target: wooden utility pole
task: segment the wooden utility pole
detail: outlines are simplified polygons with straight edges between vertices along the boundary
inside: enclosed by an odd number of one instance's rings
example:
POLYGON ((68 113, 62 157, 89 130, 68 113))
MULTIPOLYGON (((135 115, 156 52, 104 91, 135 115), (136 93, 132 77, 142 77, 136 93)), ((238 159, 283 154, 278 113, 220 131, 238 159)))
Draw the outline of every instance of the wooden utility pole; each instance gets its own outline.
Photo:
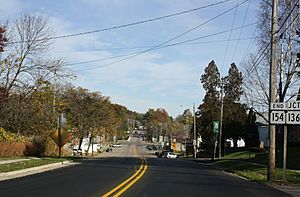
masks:
POLYGON ((277 17, 278 9, 278 0, 273 0, 272 16, 271 31, 271 44, 270 65, 269 86, 269 157, 267 181, 274 181, 275 179, 275 167, 276 157, 275 153, 276 145, 276 129, 275 125, 271 125, 270 123, 271 117, 271 104, 272 102, 276 102, 276 75, 277 65, 276 56, 278 37, 278 31, 277 33, 278 25, 278 15, 277 17))
POLYGON ((224 92, 223 88, 224 82, 222 78, 221 81, 221 106, 220 119, 219 134, 219 154, 218 158, 221 159, 222 155, 222 132, 223 116, 223 90, 224 92))
POLYGON ((62 141, 61 133, 62 129, 62 113, 60 113, 58 119, 58 141, 59 155, 57 156, 61 157, 61 153, 62 141))
POLYGON ((198 157, 197 156, 197 142, 196 127, 196 118, 195 109, 195 105, 193 102, 193 121, 194 127, 193 125, 194 129, 194 138, 193 142, 194 152, 194 158, 198 157))

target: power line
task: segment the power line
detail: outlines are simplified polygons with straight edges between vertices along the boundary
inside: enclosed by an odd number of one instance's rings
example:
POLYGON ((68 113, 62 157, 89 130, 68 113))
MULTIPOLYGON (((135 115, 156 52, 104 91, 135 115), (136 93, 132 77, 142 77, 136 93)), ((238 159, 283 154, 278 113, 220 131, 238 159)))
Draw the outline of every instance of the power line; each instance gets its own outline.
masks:
POLYGON ((146 50, 141 51, 133 55, 122 59, 114 62, 91 68, 87 69, 77 70, 78 71, 92 70, 93 69, 101 68, 113 65, 132 58, 145 53, 156 49, 168 43, 193 31, 203 26, 221 16, 231 11, 232 10, 248 1, 249 0, 246 0, 225 11, 200 24, 178 35, 172 38, 146 50))
MULTIPOLYGON (((152 18, 140 21, 124 24, 116 26, 109 27, 101 29, 76 33, 64 35, 51 37, 49 38, 36 40, 36 41, 49 40, 60 39, 64 38, 80 36, 90 34, 106 31, 123 28, 137 25, 164 19, 193 12, 203 9, 211 7, 225 3, 232 0, 225 0, 203 6, 192 9, 179 12, 167 15, 154 18, 152 18)), ((28 40, 24 41, 20 41, 12 42, 10 44, 22 43, 26 42, 30 42, 32 40, 28 40)))
MULTIPOLYGON (((216 33, 210 34, 203 36, 187 40, 175 43, 166 45, 164 45, 155 49, 155 50, 164 48, 176 46, 181 45, 200 44, 205 43, 220 42, 224 42, 228 40, 215 40, 203 42, 193 43, 191 42, 198 40, 210 37, 221 34, 231 31, 246 27, 253 25, 257 23, 252 23, 239 27, 237 27, 233 29, 221 31, 216 33)), ((129 56, 137 54, 139 52, 135 52, 133 53, 132 53, 121 55, 105 58, 103 58, 92 60, 78 62, 66 64, 64 65, 67 66, 78 65, 83 64, 96 62, 113 59, 117 59, 117 58, 129 56)), ((243 38, 246 39, 252 39, 252 37, 248 38, 243 38)), ((139 48, 143 48, 141 47, 136 47, 139 48)), ((153 47, 155 46, 150 46, 153 47)))
MULTIPOLYGON (((249 0, 248 3, 245 15, 244 14, 244 18, 243 21, 242 26, 245 24, 247 16, 248 16, 248 13, 251 2, 251 0, 249 0)), ((232 58, 231 62, 233 62, 235 57, 236 52, 239 44, 239 38, 238 40, 235 47, 232 58)), ((240 31, 239 35, 238 37, 240 38, 242 34, 243 30, 243 27, 240 31)))
POLYGON ((257 30, 257 26, 256 26, 253 32, 251 41, 249 43, 245 51, 243 56, 240 61, 241 63, 246 57, 248 52, 252 49, 253 45, 255 42, 254 43, 255 39, 253 38, 257 38, 259 37, 254 35, 257 33, 256 28, 257 30))
MULTIPOLYGON (((77 51, 57 51, 53 53, 57 53, 74 52, 83 52, 98 51, 102 51, 121 50, 125 50, 140 49, 154 47, 152 44, 152 46, 148 45, 144 45, 146 46, 141 46, 123 47, 105 48, 92 49, 77 51)), ((185 42, 190 42, 201 39, 210 37, 221 34, 231 31, 231 29, 227 30, 226 30, 204 36, 199 37, 188 40, 183 41, 179 43, 174 43, 174 45, 181 45, 182 42, 182 46, 185 42)), ((195 44, 212 43, 219 42, 223 42, 228 41, 228 39, 224 40, 211 40, 194 43, 188 43, 185 45, 195 44)), ((236 30, 247 27, 257 24, 258 23, 252 23, 245 25, 232 29, 232 30, 236 30)), ((252 36, 253 37, 250 37, 240 38, 240 40, 246 40, 256 38, 252 36)), ((239 38, 233 38, 235 39, 231 39, 231 41, 237 41, 239 38)), ((171 45, 165 45, 167 47, 171 45)), ((118 55, 117 57, 119 57, 118 55)))
MULTIPOLYGON (((271 42, 270 40, 264 49, 263 49, 261 54, 259 56, 254 62, 252 66, 247 73, 247 75, 245 75, 244 80, 249 77, 251 73, 252 73, 254 69, 257 69, 257 67, 262 60, 266 55, 266 53, 265 52, 270 45, 271 43, 271 42)), ((283 28, 285 23, 286 23, 288 19, 291 15, 294 9, 298 6, 300 5, 296 3, 290 12, 285 19, 282 24, 275 33, 277 33, 283 28)), ((287 28, 293 24, 298 17, 299 16, 299 12, 290 24, 289 24, 287 28)))
MULTIPOLYGON (((222 66, 224 66, 228 50, 229 44, 230 38, 231 40, 232 31, 235 21, 236 17, 237 7, 236 7, 234 12, 231 28, 231 30, 229 34, 229 38, 227 43, 225 52, 223 60, 222 66)), ((237 0, 236 3, 237 5, 239 1, 239 0, 237 0)))

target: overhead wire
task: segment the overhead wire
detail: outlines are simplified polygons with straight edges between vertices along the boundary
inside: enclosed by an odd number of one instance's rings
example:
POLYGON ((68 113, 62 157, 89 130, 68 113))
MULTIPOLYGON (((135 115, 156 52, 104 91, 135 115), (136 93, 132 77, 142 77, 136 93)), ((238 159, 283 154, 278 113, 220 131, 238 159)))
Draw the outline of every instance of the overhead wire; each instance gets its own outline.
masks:
MULTIPOLYGON (((161 46, 155 49, 155 50, 159 49, 181 45, 198 44, 205 43, 218 42, 217 40, 211 41, 202 42, 196 43, 191 43, 193 42, 202 39, 218 35, 234 30, 254 25, 257 23, 252 23, 243 26, 228 30, 225 30, 211 34, 206 35, 195 38, 182 41, 171 44, 161 46)), ((105 60, 114 59, 122 57, 130 56, 135 54, 138 52, 132 52, 134 53, 125 54, 111 57, 85 61, 78 62, 65 64, 65 66, 68 66, 77 65, 89 63, 102 61, 105 60)), ((223 42, 228 40, 218 40, 223 42)), ((250 38, 244 38, 247 39, 252 39, 250 38)), ((143 48, 141 47, 136 47, 139 48, 143 48)), ((155 46, 150 46, 153 47, 155 46)))
MULTIPOLYGON (((236 17, 237 9, 237 8, 236 6, 233 16, 233 18, 231 26, 231 31, 229 32, 229 36, 225 51, 223 61, 222 66, 224 66, 228 51, 229 44, 231 37, 232 33, 232 29, 233 29, 236 17)), ((236 4, 240 3, 239 2, 239 0, 236 0, 236 4)))
MULTIPOLYGON (((152 46, 148 45, 143 45, 145 46, 139 46, 125 47, 121 47, 103 48, 98 48, 82 50, 79 51, 75 50, 55 51, 51 53, 79 53, 92 52, 105 51, 122 50, 128 50, 139 49, 143 49, 153 47, 153 44, 152 46)), ((227 39, 222 39, 218 40, 211 40, 196 42, 192 43, 192 42, 184 44, 181 45, 196 45, 200 44, 213 43, 226 42, 229 40, 227 39)), ((258 38, 256 37, 250 36, 252 37, 248 37, 236 38, 231 39, 231 41, 237 41, 238 39, 243 40, 251 40, 254 38, 258 38)), ((164 45, 167 46, 169 45, 164 45)), ((255 22, 254 24, 256 24, 255 22)))
MULTIPOLYGON (((97 33, 105 31, 113 30, 123 28, 137 25, 147 23, 172 17, 197 11, 203 9, 211 7, 222 4, 233 0, 223 0, 214 3, 199 7, 171 14, 153 18, 148 19, 135 22, 133 22, 125 24, 109 27, 95 30, 69 34, 59 36, 55 36, 48 38, 42 39, 38 39, 34 41, 53 40, 60 39, 64 38, 80 36, 90 34, 97 33)), ((24 41, 19 41, 11 42, 8 44, 12 44, 29 42, 32 40, 26 40, 24 41)))
MULTIPOLYGON (((262 51, 258 58, 256 59, 245 76, 243 80, 246 80, 256 68, 262 60, 266 55, 265 51, 267 50, 271 43, 271 41, 268 42, 268 43, 262 51)), ((288 19, 289 18, 296 7, 297 6, 299 6, 300 5, 296 3, 283 22, 276 32, 273 34, 279 33, 279 32, 284 26, 288 19)), ((288 26, 287 28, 292 24, 293 24, 298 17, 299 15, 299 13, 298 12, 296 16, 293 20, 288 26)))
MULTIPOLYGON (((243 19, 242 26, 245 24, 247 16, 248 16, 248 13, 251 2, 251 0, 249 0, 248 3, 246 11, 243 19)), ((231 61, 232 62, 233 62, 235 57, 236 53, 239 43, 240 40, 238 39, 235 47, 231 61)), ((238 38, 240 38, 242 34, 243 30, 243 28, 240 29, 242 30, 240 30, 238 38)))
POLYGON ((154 47, 149 48, 149 49, 138 52, 137 53, 133 55, 122 59, 111 63, 100 65, 102 66, 98 66, 86 69, 76 70, 79 71, 83 71, 96 69, 105 67, 113 65, 127 60, 135 57, 142 54, 146 53, 162 46, 187 34, 205 25, 219 17, 231 11, 232 10, 248 1, 249 0, 244 0, 244 1, 217 15, 202 23, 174 37, 154 46, 154 47))

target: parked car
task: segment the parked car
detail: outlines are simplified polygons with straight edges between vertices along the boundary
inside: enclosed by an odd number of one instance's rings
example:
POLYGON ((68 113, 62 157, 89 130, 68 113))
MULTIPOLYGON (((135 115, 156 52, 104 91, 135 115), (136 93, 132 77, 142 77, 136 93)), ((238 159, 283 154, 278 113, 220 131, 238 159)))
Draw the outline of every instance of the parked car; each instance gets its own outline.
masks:
POLYGON ((171 152, 167 152, 166 154, 166 158, 170 159, 174 159, 178 157, 175 153, 171 152))
POLYGON ((167 153, 172 151, 170 150, 164 150, 160 152, 155 152, 155 155, 160 158, 165 156, 166 154, 167 153))
POLYGON ((122 147, 122 144, 118 143, 117 144, 113 144, 112 147, 114 148, 118 148, 122 147))
POLYGON ((149 144, 145 147, 149 150, 157 150, 156 146, 154 145, 149 144))

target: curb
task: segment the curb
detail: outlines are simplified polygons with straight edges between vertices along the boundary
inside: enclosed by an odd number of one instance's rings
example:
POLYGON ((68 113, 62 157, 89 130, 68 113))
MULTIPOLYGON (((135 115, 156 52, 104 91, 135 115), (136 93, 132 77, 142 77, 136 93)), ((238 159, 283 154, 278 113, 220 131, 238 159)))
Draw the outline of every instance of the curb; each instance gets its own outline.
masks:
POLYGON ((60 168, 69 166, 70 165, 75 165, 78 163, 73 163, 73 161, 63 161, 61 162, 53 163, 29 168, 24 169, 15 171, 0 173, 0 181, 3 181, 18 178, 27 176, 31 175, 48 171, 60 168))
POLYGON ((292 185, 294 184, 288 185, 284 185, 276 184, 266 183, 266 185, 267 185, 281 191, 286 193, 294 197, 300 197, 300 187, 299 183, 298 185, 292 185))

